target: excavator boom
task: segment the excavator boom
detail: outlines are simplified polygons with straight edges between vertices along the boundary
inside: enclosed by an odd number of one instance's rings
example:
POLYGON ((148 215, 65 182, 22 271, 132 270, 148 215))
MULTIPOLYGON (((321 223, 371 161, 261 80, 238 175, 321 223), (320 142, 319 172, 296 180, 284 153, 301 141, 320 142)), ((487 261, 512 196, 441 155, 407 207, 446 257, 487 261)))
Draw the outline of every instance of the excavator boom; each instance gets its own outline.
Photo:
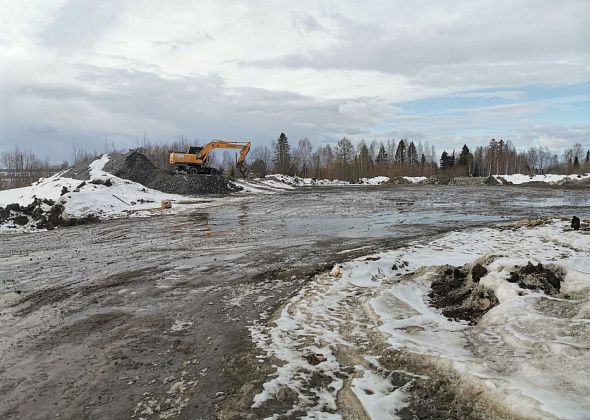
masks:
POLYGON ((211 168, 205 165, 212 150, 219 148, 240 150, 240 154, 237 163, 238 170, 243 173, 243 164, 251 147, 251 142, 240 143, 229 140, 214 140, 200 148, 196 147, 191 147, 187 153, 170 153, 170 164, 174 165, 178 171, 193 173, 199 173, 214 174, 218 172, 215 168, 211 168))

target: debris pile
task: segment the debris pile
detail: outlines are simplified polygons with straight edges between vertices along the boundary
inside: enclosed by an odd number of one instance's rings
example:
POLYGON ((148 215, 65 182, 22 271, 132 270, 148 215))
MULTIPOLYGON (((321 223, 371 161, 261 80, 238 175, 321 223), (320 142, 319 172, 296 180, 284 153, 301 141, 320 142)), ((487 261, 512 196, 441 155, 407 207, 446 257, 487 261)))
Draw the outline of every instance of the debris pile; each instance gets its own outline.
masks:
POLYGON ((156 168, 148 158, 143 154, 137 151, 133 151, 125 155, 119 154, 113 154, 109 156, 109 161, 104 165, 104 170, 118 177, 139 183, 149 188, 168 193, 187 195, 220 194, 225 194, 239 191, 243 188, 220 176, 214 175, 190 174, 178 174, 168 170, 156 168))
POLYGON ((56 203, 52 200, 35 198, 33 202, 26 206, 22 206, 17 203, 9 204, 5 207, 0 207, 0 225, 4 225, 8 228, 13 228, 29 226, 34 228, 51 230, 57 227, 72 226, 98 222, 99 218, 94 215, 90 215, 80 218, 69 217, 64 211, 65 209, 62 203, 56 203))
POLYGON ((429 295, 433 306, 442 310, 443 315, 450 319, 467 321, 472 325, 476 324, 486 312, 500 303, 494 293, 494 292, 480 285, 479 280, 487 273, 487 269, 479 264, 475 264, 470 270, 468 266, 458 267, 448 267, 442 270, 432 283, 429 295))
POLYGON ((542 290, 545 294, 553 296, 559 294, 561 286, 561 279, 562 275, 556 270, 546 267, 539 263, 535 266, 529 261, 525 267, 521 267, 511 272, 508 281, 514 283, 518 283, 520 288, 532 290, 542 290))
MULTIPOLYGON (((442 268, 432 283, 429 295, 431 305, 442 310, 443 315, 452 320, 463 320, 468 321, 470 325, 476 324, 484 314, 500 303, 493 291, 479 284, 480 280, 488 274, 488 270, 478 262, 472 266, 454 267, 447 266, 442 268)), ((556 268, 540 264, 534 265, 529 261, 525 266, 515 267, 506 280, 511 283, 516 283, 520 288, 535 291, 541 291, 550 296, 559 295, 562 281, 564 275, 556 268)))

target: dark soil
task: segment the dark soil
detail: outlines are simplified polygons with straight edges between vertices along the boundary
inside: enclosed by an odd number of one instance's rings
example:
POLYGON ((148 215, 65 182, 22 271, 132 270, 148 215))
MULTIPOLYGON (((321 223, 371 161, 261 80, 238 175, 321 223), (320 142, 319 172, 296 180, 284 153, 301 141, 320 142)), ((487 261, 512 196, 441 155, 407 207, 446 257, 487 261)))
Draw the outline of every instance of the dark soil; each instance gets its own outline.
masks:
MULTIPOLYGON (((472 325, 476 324, 484 314, 499 303, 493 291, 479 285, 479 280, 488 273, 487 269, 478 262, 470 268, 466 266, 460 267, 447 267, 442 270, 433 281, 429 295, 431 305, 442 310, 443 315, 452 320, 466 320, 472 325)), ((507 281, 518 284, 521 288, 530 290, 541 291, 548 295, 554 296, 559 294, 563 274, 556 269, 545 267, 540 263, 535 266, 529 261, 526 266, 517 268, 511 272, 507 281)))
POLYGON ((489 185, 501 185, 501 182, 497 180, 497 179, 490 175, 484 180, 484 184, 489 185))
POLYGON ((479 285, 478 282, 488 271, 478 263, 470 271, 467 266, 444 269, 432 283, 429 295, 432 305, 437 308, 442 309, 443 315, 450 319, 467 321, 472 325, 476 324, 484 314, 499 303, 494 293, 490 290, 479 285))
POLYGON ((559 294, 562 278, 562 274, 555 270, 545 267, 540 263, 535 266, 529 261, 525 267, 521 267, 510 273, 509 282, 518 283, 520 288, 532 290, 542 290, 545 294, 553 296, 559 294))
POLYGON ((3 208, 0 206, 0 225, 12 222, 16 225, 20 226, 24 226, 30 223, 38 229, 44 229, 51 230, 58 227, 73 226, 98 222, 99 218, 93 215, 89 215, 82 218, 65 217, 64 212, 65 208, 61 203, 56 203, 52 200, 35 198, 33 202, 26 206, 22 206, 16 203, 10 204, 3 208), (50 210, 46 210, 48 206, 50 210))
POLYGON ((104 170, 118 177, 137 182, 149 188, 155 189, 163 192, 187 195, 220 194, 226 194, 239 191, 243 188, 236 185, 222 176, 215 175, 187 174, 178 174, 168 170, 156 168, 146 156, 136 150, 125 155, 110 155, 109 160, 105 166, 104 170))

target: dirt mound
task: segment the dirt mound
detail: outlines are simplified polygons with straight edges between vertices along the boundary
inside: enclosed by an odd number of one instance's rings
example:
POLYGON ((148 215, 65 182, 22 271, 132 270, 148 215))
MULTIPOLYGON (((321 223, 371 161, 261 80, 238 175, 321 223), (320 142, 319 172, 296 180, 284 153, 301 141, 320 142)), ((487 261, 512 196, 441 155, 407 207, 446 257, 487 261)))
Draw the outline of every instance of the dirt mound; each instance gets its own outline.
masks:
POLYGON ((412 182, 400 176, 394 176, 396 177, 392 177, 384 184, 403 185, 408 185, 412 182))
POLYGON ((454 178, 450 177, 441 175, 436 175, 430 176, 430 177, 420 183, 434 185, 448 185, 452 183, 454 178))
POLYGON ((518 284, 520 288, 532 290, 542 290, 545 294, 553 296, 559 294, 561 285, 562 274, 555 270, 546 267, 539 263, 535 266, 529 261, 525 267, 521 267, 510 273, 510 277, 507 281, 518 284))
MULTIPOLYGON (((488 273, 487 269, 478 262, 471 267, 467 265, 462 267, 443 267, 431 284, 430 305, 442 310, 443 315, 452 320, 466 320, 472 325, 476 324, 484 314, 499 303, 493 291, 479 285, 479 280, 488 273)), ((552 267, 545 267, 540 263, 535 266, 529 261, 525 267, 517 267, 511 272, 507 282, 518 283, 519 287, 530 290, 541 291, 548 295, 554 296, 559 295, 563 273, 552 267)))
POLYGON ((491 186, 497 185, 501 185, 502 183, 492 176, 491 175, 484 179, 484 184, 489 185, 493 185, 491 186))
POLYGON ((104 170, 118 177, 130 180, 141 184, 147 187, 164 192, 185 195, 224 194, 240 191, 242 187, 236 185, 222 176, 212 175, 190 174, 178 174, 168 170, 156 168, 146 156, 136 150, 125 155, 115 154, 109 156, 109 161, 104 165, 104 170))
POLYGON ((27 226, 39 229, 44 229, 51 230, 57 227, 73 226, 78 225, 98 222, 99 218, 93 215, 89 215, 82 218, 73 218, 64 213, 65 208, 61 203, 56 203, 52 200, 35 198, 33 202, 26 206, 22 206, 16 203, 7 205, 5 208, 0 207, 0 225, 5 225, 11 228, 23 227, 27 226))
POLYGON ((484 314, 499 303, 494 293, 490 290, 478 284, 480 279, 488 272, 481 264, 476 264, 471 269, 467 266, 461 267, 447 268, 440 272, 438 276, 433 280, 429 296, 431 300, 431 305, 442 310, 443 315, 450 319, 467 321, 472 325, 476 324, 484 314))

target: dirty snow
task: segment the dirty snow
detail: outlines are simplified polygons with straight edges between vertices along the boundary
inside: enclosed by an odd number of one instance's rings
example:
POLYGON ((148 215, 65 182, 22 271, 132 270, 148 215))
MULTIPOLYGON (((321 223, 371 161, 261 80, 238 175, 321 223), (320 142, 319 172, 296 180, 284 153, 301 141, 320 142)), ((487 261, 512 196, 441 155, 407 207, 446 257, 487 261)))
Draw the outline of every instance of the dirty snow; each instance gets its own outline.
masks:
POLYGON ((41 178, 30 186, 14 189, 0 191, 0 206, 5 206, 12 203, 17 203, 24 206, 32 202, 34 197, 50 199, 63 204, 66 212, 69 216, 80 217, 93 214, 103 218, 148 215, 153 211, 168 213, 201 206, 212 201, 217 201, 221 199, 199 199, 173 194, 169 194, 147 188, 140 184, 114 176, 102 169, 110 157, 106 154, 90 164, 90 179, 85 181, 63 177, 63 171, 47 178, 41 178), (173 202, 173 208, 168 210, 160 210, 161 200, 169 200, 173 202), (91 180, 111 181, 112 186, 108 187, 102 184, 92 184, 91 180), (63 187, 67 188, 68 192, 61 196, 63 187))
POLYGON ((256 408, 277 396, 284 389, 294 390, 298 395, 288 413, 297 410, 335 415, 344 407, 354 407, 345 388, 349 388, 372 418, 394 418, 411 400, 411 388, 414 383, 429 386, 429 377, 461 378, 459 392, 467 393, 491 414, 500 411, 509 416, 579 419, 590 417, 590 264, 590 233, 569 231, 565 222, 556 221, 535 228, 502 229, 486 228, 452 233, 425 244, 419 243, 392 251, 353 260, 340 266, 340 276, 319 275, 284 307, 276 320, 267 324, 261 323, 251 327, 252 338, 267 358, 278 361, 276 371, 253 401, 256 408), (449 320, 428 304, 430 284, 437 266, 448 264, 455 266, 482 261, 489 271, 479 282, 496 293, 500 304, 486 313, 477 325, 449 320), (505 280, 515 265, 523 266, 528 262, 558 265, 566 273, 561 296, 551 297, 536 291, 526 290, 505 280), (380 361, 384 348, 406 356, 405 380, 395 382, 380 361), (324 354, 327 361, 313 366, 302 356, 311 352, 324 354), (314 375, 326 378, 322 383, 313 382, 314 375))
POLYGON ((496 179, 501 181, 502 178, 516 185, 531 182, 544 182, 550 184, 558 184, 572 182, 578 182, 590 179, 590 174, 556 175, 558 174, 534 175, 514 174, 512 175, 493 175, 496 179))

